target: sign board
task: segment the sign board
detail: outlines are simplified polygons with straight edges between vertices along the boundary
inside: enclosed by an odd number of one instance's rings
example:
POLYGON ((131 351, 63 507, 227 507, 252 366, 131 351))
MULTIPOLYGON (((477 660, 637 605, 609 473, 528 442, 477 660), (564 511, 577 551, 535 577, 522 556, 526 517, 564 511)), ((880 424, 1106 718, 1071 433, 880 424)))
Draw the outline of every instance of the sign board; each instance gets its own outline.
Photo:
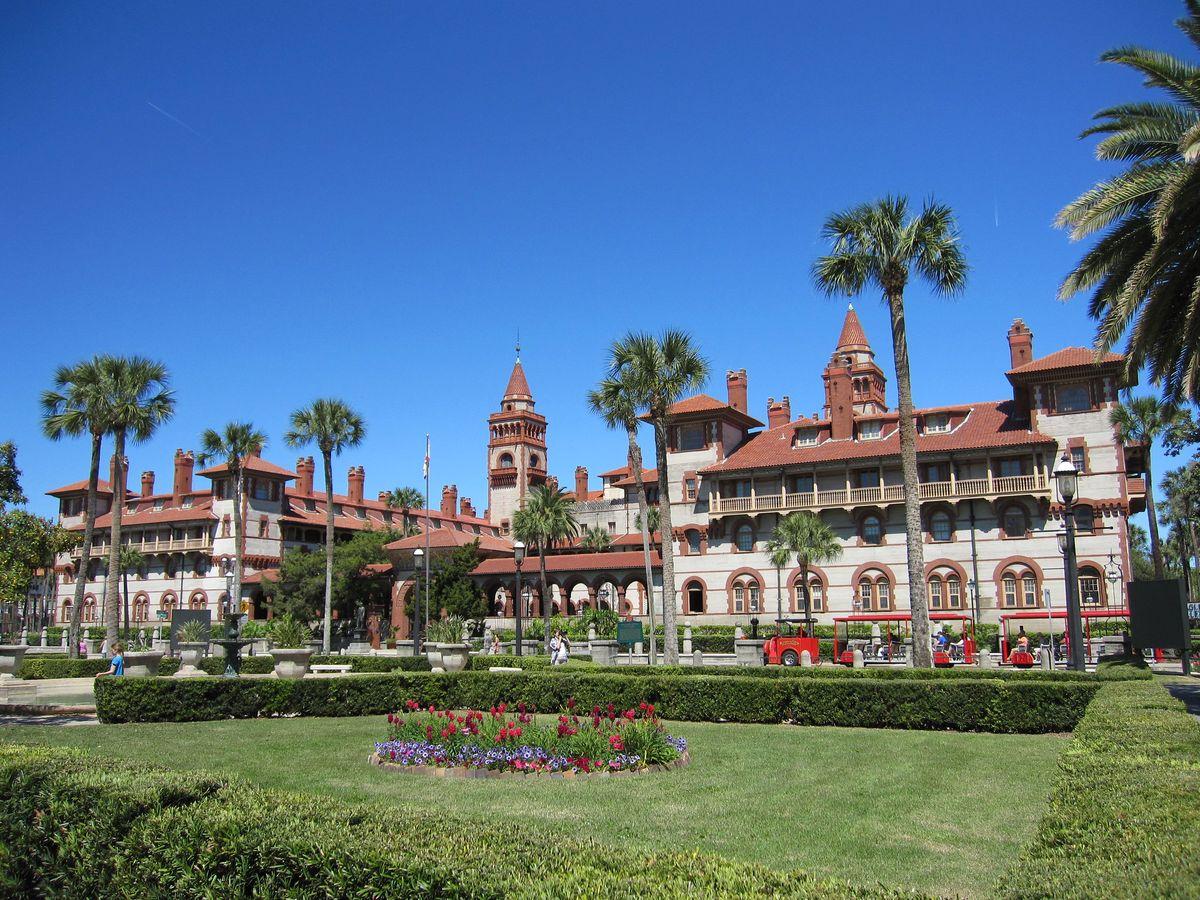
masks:
POLYGON ((177 634, 179 629, 186 623, 190 621, 199 621, 204 627, 204 641, 210 640, 211 634, 211 614, 209 610, 187 610, 173 609, 170 614, 171 623, 169 627, 169 637, 172 654, 176 652, 179 641, 177 634))
POLYGON ((617 627, 617 642, 622 645, 633 645, 637 643, 643 642, 643 623, 639 621, 630 621, 626 622, 618 622, 617 627))
POLYGON ((1188 618, 1193 621, 1200 620, 1200 602, 1190 602, 1187 604, 1188 610, 1188 618))
POLYGON ((1184 585, 1182 579, 1167 579, 1161 580, 1132 582, 1128 583, 1131 637, 1135 647, 1183 650, 1190 649, 1191 641, 1184 585))

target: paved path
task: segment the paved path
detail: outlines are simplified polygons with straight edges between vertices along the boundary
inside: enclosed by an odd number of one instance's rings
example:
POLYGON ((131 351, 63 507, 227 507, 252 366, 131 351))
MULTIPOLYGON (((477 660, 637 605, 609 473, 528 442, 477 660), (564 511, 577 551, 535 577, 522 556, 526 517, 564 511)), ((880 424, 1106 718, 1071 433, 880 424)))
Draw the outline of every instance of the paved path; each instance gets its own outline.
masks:
POLYGON ((1176 682, 1164 685, 1170 693, 1185 704, 1192 715, 1200 718, 1200 680, 1194 683, 1176 682))
POLYGON ((7 726, 42 726, 46 725, 57 726, 94 725, 98 723, 95 714, 62 715, 50 714, 46 715, 0 715, 0 727, 7 726))

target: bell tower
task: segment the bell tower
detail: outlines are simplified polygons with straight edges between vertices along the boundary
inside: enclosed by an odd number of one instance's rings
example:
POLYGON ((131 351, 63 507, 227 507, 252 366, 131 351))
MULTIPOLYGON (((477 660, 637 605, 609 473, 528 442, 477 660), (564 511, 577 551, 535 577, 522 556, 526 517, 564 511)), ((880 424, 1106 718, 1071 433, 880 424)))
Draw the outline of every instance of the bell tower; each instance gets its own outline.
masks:
POLYGON ((488 520, 506 533, 510 530, 513 514, 522 507, 529 489, 545 483, 547 478, 546 419, 535 411, 535 403, 521 363, 518 346, 517 357, 498 411, 489 416, 488 471, 488 520))
POLYGON ((848 308, 838 343, 824 372, 825 394, 824 416, 831 421, 831 431, 833 439, 847 439, 853 436, 853 424, 856 416, 886 413, 886 379, 883 372, 875 362, 874 353, 852 303, 848 308))

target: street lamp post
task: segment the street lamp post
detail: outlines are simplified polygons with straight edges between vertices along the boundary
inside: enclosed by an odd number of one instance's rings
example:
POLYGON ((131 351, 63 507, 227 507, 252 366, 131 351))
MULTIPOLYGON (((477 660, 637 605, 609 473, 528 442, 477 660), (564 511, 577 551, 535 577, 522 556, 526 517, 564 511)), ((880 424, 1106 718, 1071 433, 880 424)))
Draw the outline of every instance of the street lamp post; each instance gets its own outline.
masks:
POLYGON ((1119 590, 1117 586, 1123 582, 1123 570, 1119 562, 1115 560, 1114 555, 1111 551, 1109 555, 1108 564, 1105 569, 1105 577, 1109 584, 1108 604, 1113 606, 1114 592, 1117 592, 1115 606, 1124 607, 1123 589, 1119 590))
POLYGON ((220 560, 221 568, 225 578, 226 585, 225 602, 223 606, 219 611, 219 615, 222 619, 235 609, 232 596, 234 567, 234 561, 227 555, 223 555, 220 560))
POLYGON ((976 625, 978 625, 980 618, 980 607, 978 585, 975 578, 968 579, 968 586, 971 593, 972 601, 973 613, 976 625))
POLYGON ((515 565, 516 587, 514 602, 515 624, 515 652, 518 656, 522 655, 522 620, 524 611, 523 607, 524 601, 521 586, 521 566, 525 555, 526 547, 522 541, 518 540, 513 543, 515 565))
POLYGON ((420 654, 421 610, 421 567, 424 555, 424 550, 419 547, 414 550, 415 603, 413 613, 413 653, 415 658, 420 654))
POLYGON ((1070 459, 1069 454, 1065 454, 1054 469, 1053 473, 1064 510, 1065 532, 1062 537, 1064 554, 1066 589, 1067 631, 1069 642, 1069 668, 1081 672, 1086 670, 1085 649, 1083 643, 1082 621, 1078 591, 1074 512, 1074 502, 1077 495, 1077 471, 1070 459))

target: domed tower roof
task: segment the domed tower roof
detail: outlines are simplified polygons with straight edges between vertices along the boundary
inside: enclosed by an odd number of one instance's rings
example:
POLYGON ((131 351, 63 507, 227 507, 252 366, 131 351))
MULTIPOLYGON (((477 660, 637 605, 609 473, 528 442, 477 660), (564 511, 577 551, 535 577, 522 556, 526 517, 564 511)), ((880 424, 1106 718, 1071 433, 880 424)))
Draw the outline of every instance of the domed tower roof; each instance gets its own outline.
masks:
POLYGON ((522 400, 532 402, 533 397, 521 363, 519 357, 514 365, 503 396, 503 400, 522 400))
POLYGON ((836 349, 838 351, 856 350, 861 351, 870 351, 871 348, 862 325, 851 303, 848 308, 836 349))

